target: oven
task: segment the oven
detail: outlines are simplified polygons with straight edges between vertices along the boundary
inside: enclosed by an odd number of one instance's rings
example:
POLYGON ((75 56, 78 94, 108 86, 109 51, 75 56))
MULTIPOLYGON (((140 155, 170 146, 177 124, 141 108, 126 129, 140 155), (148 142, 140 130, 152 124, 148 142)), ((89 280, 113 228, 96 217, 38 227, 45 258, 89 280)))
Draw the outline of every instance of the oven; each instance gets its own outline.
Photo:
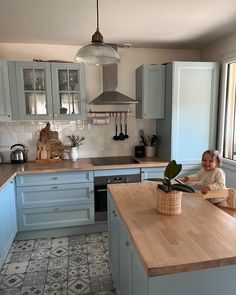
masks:
POLYGON ((123 183, 140 182, 141 180, 141 174, 139 173, 137 174, 124 175, 104 176, 99 176, 94 178, 94 187, 95 207, 95 222, 98 222, 107 221, 107 184, 123 183))
MULTIPOLYGON (((122 169, 114 170, 116 169, 108 170, 101 170, 95 171, 94 180, 94 186, 95 208, 95 222, 100 222, 107 221, 107 184, 139 182, 141 181, 141 176, 140 169, 132 169, 126 168, 128 169, 122 169)), ((133 164, 138 163, 133 157, 129 156, 123 156, 121 157, 108 157, 92 158, 92 162, 94 166, 104 165, 108 165, 106 166, 112 165, 133 164)))

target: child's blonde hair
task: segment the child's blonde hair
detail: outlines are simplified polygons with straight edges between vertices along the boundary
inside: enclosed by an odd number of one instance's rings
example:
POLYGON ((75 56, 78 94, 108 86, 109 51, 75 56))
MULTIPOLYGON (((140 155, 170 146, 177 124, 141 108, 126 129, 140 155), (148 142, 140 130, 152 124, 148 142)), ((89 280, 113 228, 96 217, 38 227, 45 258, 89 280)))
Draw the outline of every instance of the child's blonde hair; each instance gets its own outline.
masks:
POLYGON ((222 163, 222 158, 220 152, 217 150, 206 150, 202 155, 202 161, 205 154, 207 154, 211 155, 212 158, 216 159, 217 163, 218 163, 218 167, 220 167, 222 163))

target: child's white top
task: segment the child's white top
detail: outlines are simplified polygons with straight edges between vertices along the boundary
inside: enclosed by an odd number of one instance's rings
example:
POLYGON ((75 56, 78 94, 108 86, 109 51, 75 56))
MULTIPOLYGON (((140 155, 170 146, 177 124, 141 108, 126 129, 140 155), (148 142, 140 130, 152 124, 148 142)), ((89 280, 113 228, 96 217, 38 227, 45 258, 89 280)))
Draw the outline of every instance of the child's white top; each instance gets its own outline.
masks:
MULTIPOLYGON (((208 186, 209 187, 211 191, 215 191, 220 190, 226 188, 225 181, 225 175, 224 171, 220 168, 216 168, 212 170, 208 171, 204 170, 206 169, 201 168, 197 174, 191 175, 189 177, 189 181, 200 181, 202 187, 208 186)), ((219 202, 220 200, 220 198, 216 199, 211 199, 210 202, 215 203, 219 202)))

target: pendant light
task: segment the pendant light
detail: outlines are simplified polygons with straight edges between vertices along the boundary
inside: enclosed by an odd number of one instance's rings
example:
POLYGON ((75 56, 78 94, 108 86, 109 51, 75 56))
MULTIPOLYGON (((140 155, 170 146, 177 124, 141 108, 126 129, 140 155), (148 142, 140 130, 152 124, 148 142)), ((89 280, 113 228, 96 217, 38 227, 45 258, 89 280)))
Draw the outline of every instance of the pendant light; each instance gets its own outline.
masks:
POLYGON ((120 62, 120 58, 116 50, 104 43, 103 42, 103 37, 99 30, 99 17, 98 4, 98 0, 97 1, 97 27, 96 31, 92 37, 92 40, 91 44, 85 46, 79 49, 75 57, 75 61, 80 63, 93 64, 99 65, 110 64, 114 64, 120 62))

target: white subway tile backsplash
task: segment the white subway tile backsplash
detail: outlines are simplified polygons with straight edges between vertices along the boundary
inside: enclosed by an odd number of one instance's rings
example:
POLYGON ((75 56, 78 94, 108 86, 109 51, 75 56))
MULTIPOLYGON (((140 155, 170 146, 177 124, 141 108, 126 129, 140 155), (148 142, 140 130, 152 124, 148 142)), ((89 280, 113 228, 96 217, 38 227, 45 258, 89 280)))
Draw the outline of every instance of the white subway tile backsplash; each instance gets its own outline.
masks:
MULTIPOLYGON (((79 150, 79 157, 85 158, 86 157, 111 156, 117 156, 134 155, 134 146, 140 143, 139 129, 143 129, 145 133, 151 135, 156 133, 156 120, 146 120, 136 119, 130 116, 128 119, 128 132, 129 138, 123 141, 114 141, 113 137, 115 134, 115 119, 110 117, 110 124, 104 125, 91 125, 93 124, 86 125, 78 121, 62 121, 64 122, 57 121, 51 122, 51 130, 59 132, 59 138, 64 145, 69 145, 68 135, 75 135, 84 136, 85 140, 79 150)), ((28 160, 32 161, 36 159, 36 154, 37 144, 39 137, 40 130, 46 126, 46 122, 13 122, 3 123, 0 123, 0 152, 6 162, 10 162, 10 147, 14 144, 19 143, 24 144, 28 151, 28 160)), ((120 132, 120 125, 118 129, 118 135, 120 132)), ((124 125, 123 127, 123 133, 125 132, 124 125)))

